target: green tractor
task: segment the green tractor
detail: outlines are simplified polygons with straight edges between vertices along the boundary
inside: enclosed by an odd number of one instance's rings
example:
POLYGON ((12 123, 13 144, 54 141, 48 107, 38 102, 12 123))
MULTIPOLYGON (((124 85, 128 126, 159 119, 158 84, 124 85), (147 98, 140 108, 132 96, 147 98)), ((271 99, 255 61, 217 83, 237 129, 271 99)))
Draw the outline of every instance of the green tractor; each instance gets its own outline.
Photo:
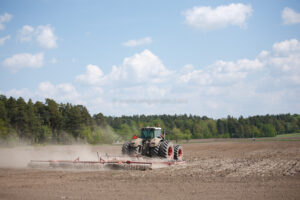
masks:
POLYGON ((183 160, 183 148, 179 145, 175 145, 175 147, 172 143, 165 139, 165 133, 162 134, 162 131, 160 127, 146 127, 141 129, 141 138, 138 138, 135 134, 133 137, 131 141, 128 141, 123 144, 122 149, 122 154, 125 155, 141 155, 151 157, 156 157, 165 158, 169 160, 176 160, 180 161, 183 160))

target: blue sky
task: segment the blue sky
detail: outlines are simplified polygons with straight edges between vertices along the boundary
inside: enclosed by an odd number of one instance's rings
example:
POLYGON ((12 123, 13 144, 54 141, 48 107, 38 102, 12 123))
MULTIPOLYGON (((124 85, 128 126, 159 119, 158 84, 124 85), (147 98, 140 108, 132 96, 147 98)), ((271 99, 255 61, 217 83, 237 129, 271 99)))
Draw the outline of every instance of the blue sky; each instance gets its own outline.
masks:
POLYGON ((68 102, 85 105, 92 114, 101 112, 108 115, 157 114, 193 114, 219 118, 229 115, 238 116, 242 115, 246 116, 259 114, 300 113, 300 2, 295 0, 285 1, 114 1, 11 1, 0 1, 0 93, 11 96, 42 101, 46 98, 52 98, 59 102, 68 102))

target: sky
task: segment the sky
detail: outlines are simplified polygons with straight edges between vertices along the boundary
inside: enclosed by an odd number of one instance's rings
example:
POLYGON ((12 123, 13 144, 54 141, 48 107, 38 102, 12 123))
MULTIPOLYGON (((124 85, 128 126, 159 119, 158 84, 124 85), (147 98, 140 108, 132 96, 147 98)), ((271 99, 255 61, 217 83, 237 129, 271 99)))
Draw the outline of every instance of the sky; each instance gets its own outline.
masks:
POLYGON ((300 4, 299 0, 230 1, 224 0, 202 1, 198 0, 174 1, 169 0, 161 1, 156 0, 150 1, 133 0, 129 1, 75 0, 34 0, 30 1, 0 0, 0 94, 17 98, 22 96, 25 100, 44 101, 48 97, 60 103, 80 104, 86 106, 91 114, 101 113, 113 116, 144 114, 188 114, 220 118, 224 118, 230 115, 234 117, 286 113, 300 113, 300 4))

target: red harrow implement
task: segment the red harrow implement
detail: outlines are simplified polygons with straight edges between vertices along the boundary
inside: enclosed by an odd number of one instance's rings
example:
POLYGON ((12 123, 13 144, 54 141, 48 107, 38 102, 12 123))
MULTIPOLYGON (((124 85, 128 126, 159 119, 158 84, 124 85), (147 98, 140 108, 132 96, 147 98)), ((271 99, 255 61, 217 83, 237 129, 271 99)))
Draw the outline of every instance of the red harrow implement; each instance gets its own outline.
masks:
POLYGON ((118 169, 139 170, 143 170, 152 169, 158 167, 167 167, 167 166, 183 164, 185 163, 185 161, 181 161, 161 159, 157 158, 158 159, 152 159, 147 157, 139 156, 132 156, 128 157, 120 156, 110 156, 106 154, 106 157, 101 157, 97 152, 98 160, 94 161, 80 161, 79 157, 74 160, 31 160, 28 165, 29 167, 36 168, 41 168, 45 167, 47 168, 70 169, 89 169, 93 170, 108 169, 118 169))

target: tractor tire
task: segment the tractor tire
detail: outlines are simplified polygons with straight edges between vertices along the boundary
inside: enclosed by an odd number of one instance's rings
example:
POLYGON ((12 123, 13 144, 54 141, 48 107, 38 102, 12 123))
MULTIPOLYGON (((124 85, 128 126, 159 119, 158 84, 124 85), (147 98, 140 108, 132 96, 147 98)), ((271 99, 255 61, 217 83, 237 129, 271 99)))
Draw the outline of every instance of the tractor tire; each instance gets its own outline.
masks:
POLYGON ((159 157, 159 151, 161 143, 160 141, 159 144, 156 146, 151 148, 150 152, 150 156, 153 157, 159 157))
POLYGON ((160 145, 163 143, 159 142, 159 144, 155 147, 154 148, 154 152, 153 150, 154 156, 159 156, 159 153, 160 145))
POLYGON ((174 151, 173 144, 170 142, 165 140, 165 141, 162 142, 159 149, 159 153, 160 157, 165 158, 169 160, 173 160, 174 155, 174 151))
POLYGON ((130 142, 125 142, 122 147, 122 154, 125 155, 129 155, 130 153, 130 142))
POLYGON ((137 155, 138 153, 138 147, 129 147, 129 153, 127 154, 132 155, 137 155))
POLYGON ((180 161, 184 160, 183 159, 183 149, 180 145, 176 145, 174 148, 174 159, 180 161))

